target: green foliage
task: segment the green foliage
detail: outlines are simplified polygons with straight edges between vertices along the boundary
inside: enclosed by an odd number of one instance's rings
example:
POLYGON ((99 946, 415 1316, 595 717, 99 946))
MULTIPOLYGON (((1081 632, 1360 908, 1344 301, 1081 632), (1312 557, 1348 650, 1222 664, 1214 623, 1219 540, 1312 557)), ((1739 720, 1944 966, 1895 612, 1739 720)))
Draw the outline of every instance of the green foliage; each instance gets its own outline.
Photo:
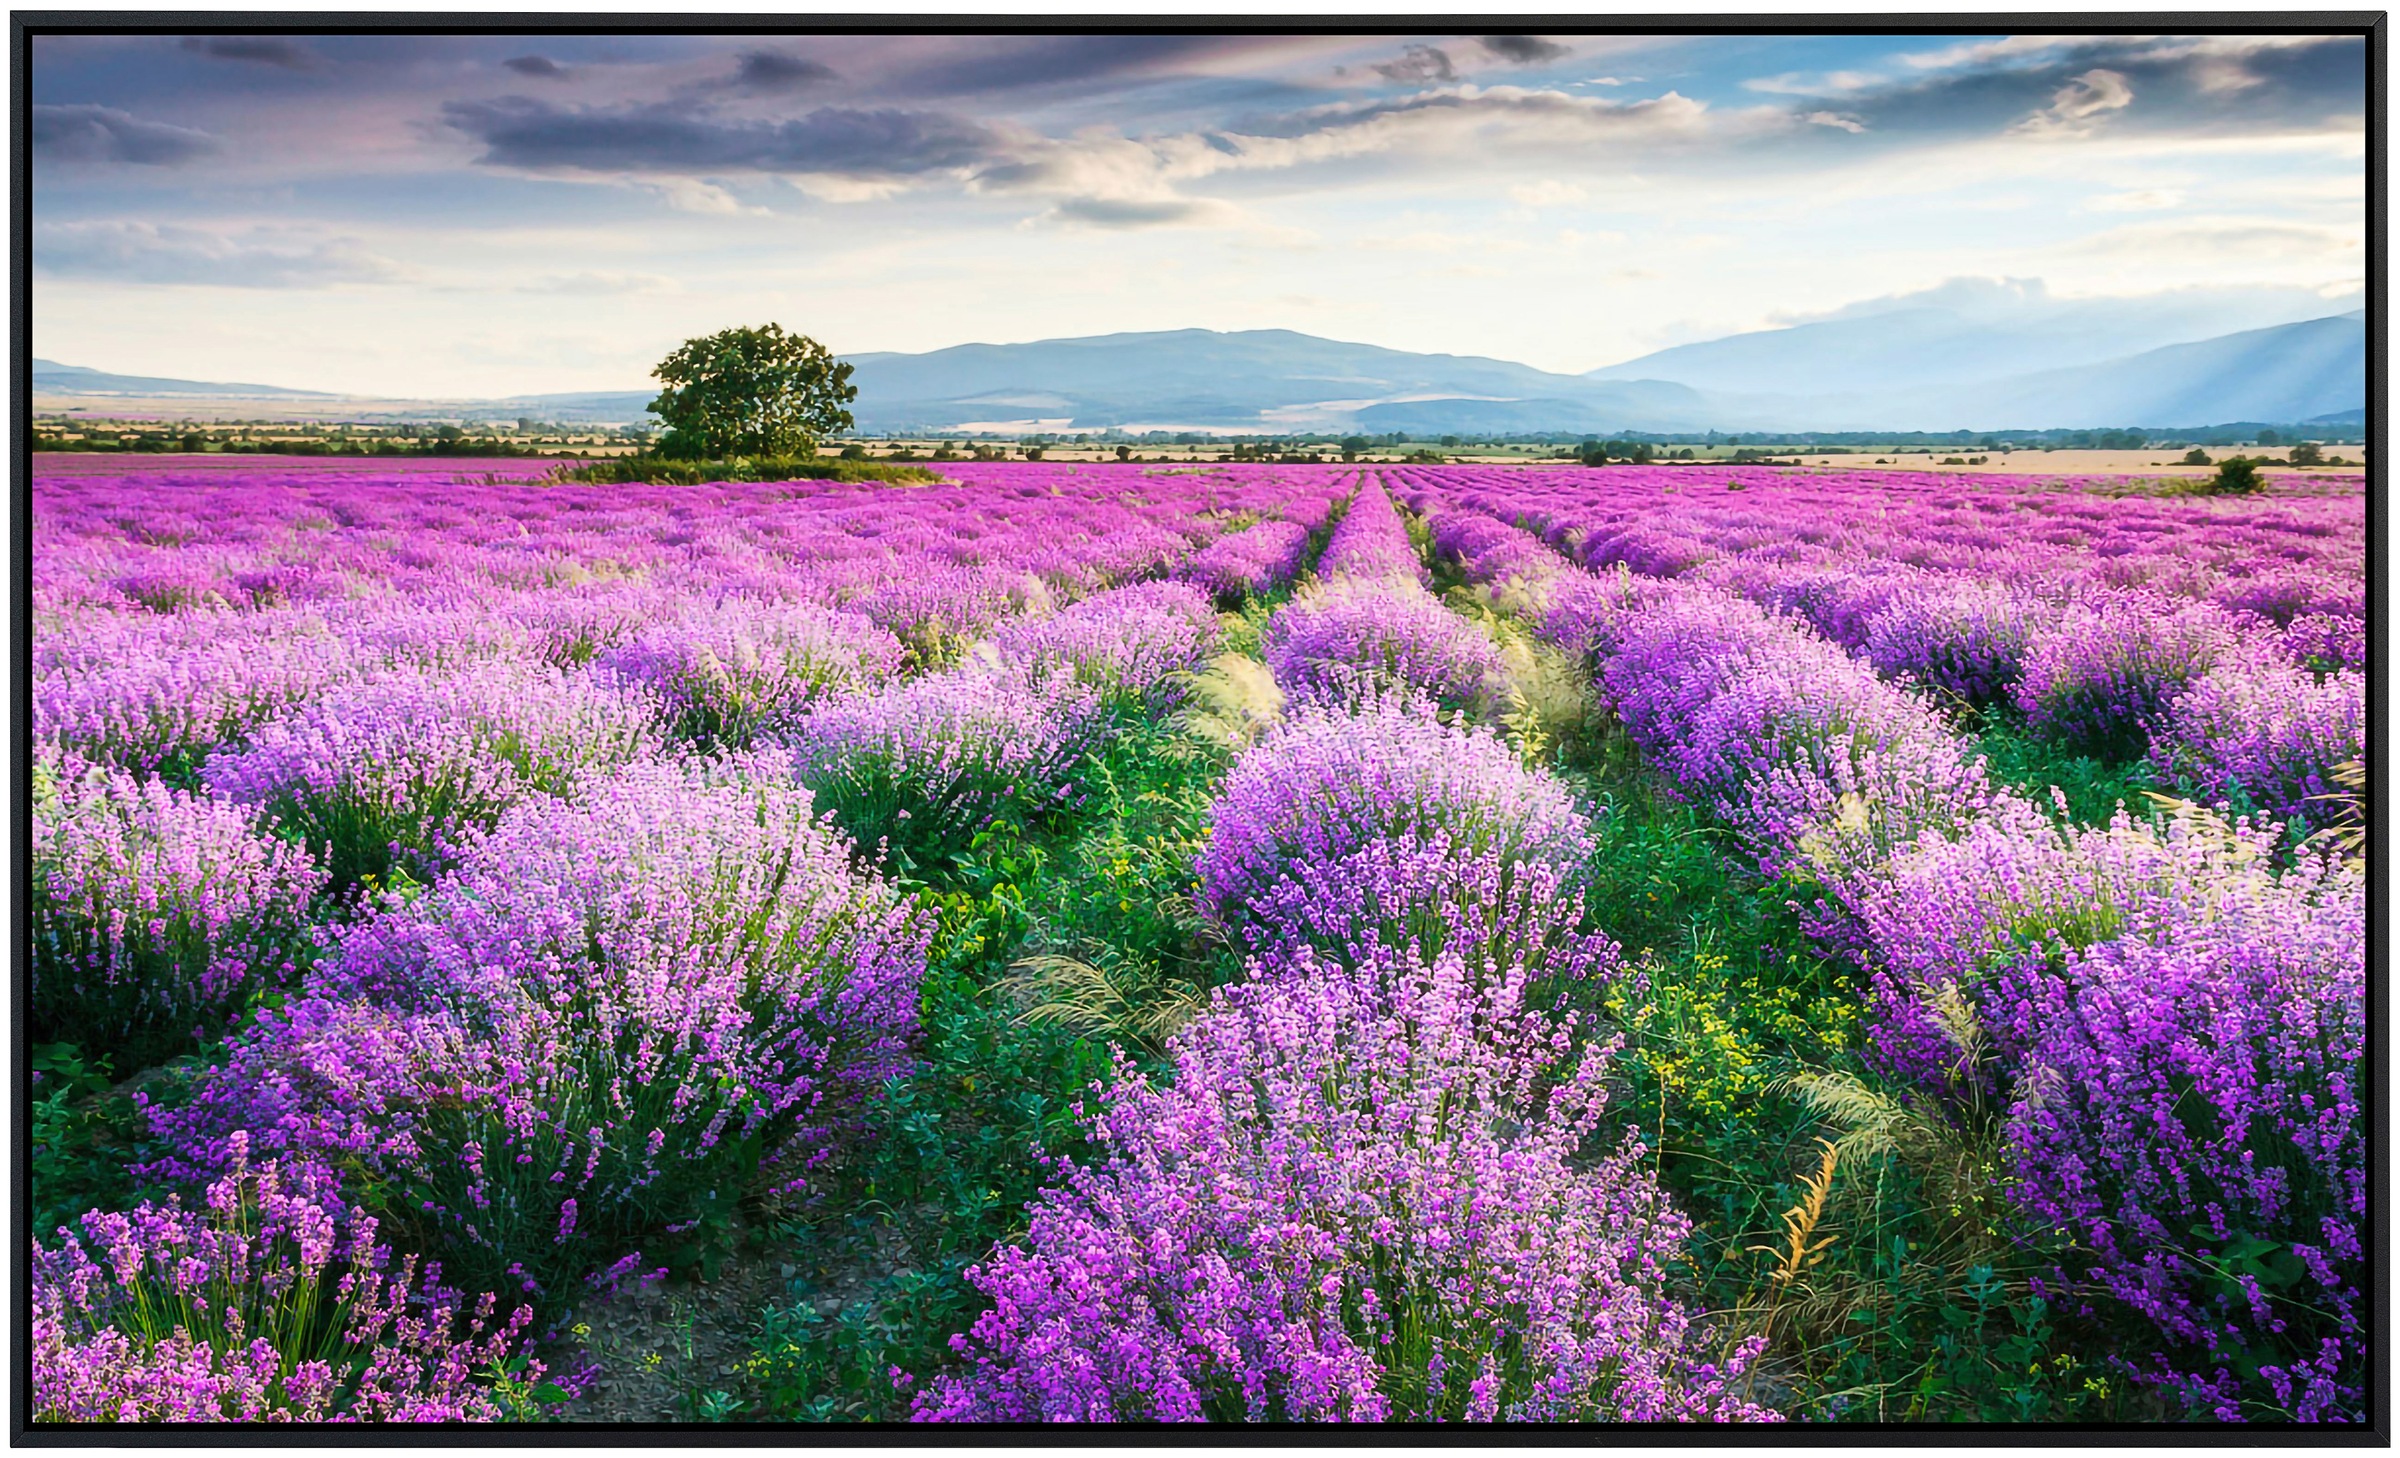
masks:
POLYGON ((2179 464, 2197 466, 2206 466, 2214 463, 2204 449, 2195 446, 2181 458, 2179 464))
POLYGON ((2211 492, 2218 494, 2253 494, 2263 489, 2266 483, 2259 473, 2260 461, 2241 456, 2231 456, 2219 463, 2217 473, 2211 483, 2211 492))
POLYGON ((921 1006, 921 1065, 875 1103, 871 1141, 826 1176, 823 1196, 779 1231, 775 1244, 796 1268, 788 1300, 769 1309, 741 1375, 743 1415, 765 1419, 896 1421, 905 1418, 915 1382, 950 1360, 949 1336, 966 1328, 985 1306, 963 1272, 1024 1229, 1023 1208, 1050 1179, 1046 1160, 1083 1151, 1083 1126, 1073 1107, 1111 1072, 1111 1037, 1139 1061, 1153 1053, 1140 1031, 1099 1019, 1041 1015, 1019 966, 1031 955, 1074 950, 1113 958, 1133 1021, 1230 975, 1231 967, 1205 936, 1190 905, 1194 864, 1229 754, 1167 724, 1136 722, 1107 737, 1083 768, 1087 800, 1060 825, 1008 828, 965 855, 919 869, 918 892, 942 917, 921 1006))
POLYGON ((2152 766, 2146 758, 2114 760, 2074 755, 2029 731, 2017 716, 2001 711, 1987 711, 1974 750, 1984 756, 1992 778, 2043 806, 2053 805, 2053 789, 2064 796, 2069 818, 2080 825, 2100 825, 2110 820, 2121 802, 2139 815, 2148 808, 2147 793, 2157 786, 2152 766))
MULTIPOLYGON (((109 1056, 95 1056, 71 1043, 36 1045, 29 1049, 31 1099, 29 1180, 31 1193, 31 1231, 44 1240, 91 1209, 126 1210, 147 1198, 164 1198, 164 1191, 136 1184, 129 1167, 159 1156, 132 1085, 111 1086, 109 1056)), ((155 1099, 182 1081, 199 1060, 185 1056, 144 1077, 145 1092, 155 1099)))
POLYGON ((688 459, 719 459, 731 456, 811 456, 818 440, 854 425, 848 406, 858 392, 849 382, 854 366, 838 361, 820 343, 771 323, 759 327, 735 328, 688 340, 665 358, 652 373, 667 386, 648 406, 669 427, 659 449, 662 455, 688 459))
POLYGON ((810 479, 823 479, 847 482, 874 480, 903 484, 935 481, 933 473, 920 468, 839 457, 797 456, 756 456, 717 461, 691 461, 648 455, 603 460, 558 470, 549 479, 563 483, 620 484, 633 482, 674 485, 693 485, 716 482, 767 482, 810 479))

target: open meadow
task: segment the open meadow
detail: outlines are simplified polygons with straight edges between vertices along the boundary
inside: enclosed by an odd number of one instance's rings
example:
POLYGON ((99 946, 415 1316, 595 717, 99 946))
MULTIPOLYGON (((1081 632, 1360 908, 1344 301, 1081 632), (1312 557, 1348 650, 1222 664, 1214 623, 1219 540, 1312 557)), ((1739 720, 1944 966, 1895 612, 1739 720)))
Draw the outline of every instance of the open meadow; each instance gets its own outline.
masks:
POLYGON ((559 484, 538 462, 36 456, 32 497, 33 1417, 43 1421, 193 1417, 539 1420, 2359 1421, 2366 1413, 2365 490, 2358 473, 2273 473, 2257 494, 2124 494, 2110 476, 1856 467, 944 463, 939 483, 559 484))

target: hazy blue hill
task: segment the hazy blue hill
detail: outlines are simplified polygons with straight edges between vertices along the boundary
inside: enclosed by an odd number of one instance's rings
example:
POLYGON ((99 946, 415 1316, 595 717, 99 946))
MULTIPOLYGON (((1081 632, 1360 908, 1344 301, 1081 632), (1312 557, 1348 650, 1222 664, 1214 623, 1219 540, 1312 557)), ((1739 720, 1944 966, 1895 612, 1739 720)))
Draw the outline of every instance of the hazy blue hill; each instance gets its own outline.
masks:
MULTIPOLYGON (((1682 347, 1579 377, 1496 359, 1408 352, 1273 329, 1224 333, 1198 329, 851 356, 860 393, 853 411, 862 430, 942 429, 983 422, 1060 422, 1049 429, 1198 426, 1233 432, 1416 434, 1725 430, 1919 430, 2195 426, 2234 421, 2361 423, 2365 401, 2364 311, 2146 347, 2142 331, 2190 329, 2194 307, 2085 307, 2083 301, 2012 313, 1970 296, 1967 307, 1902 307, 1682 347), (2093 320, 2129 325, 2103 350, 2093 320)), ((654 389, 522 395, 497 400, 399 403, 447 418, 615 423, 642 420, 654 389)), ((239 395, 339 401, 343 396, 278 387, 133 377, 36 360, 36 391, 160 399, 239 395)), ((2289 299, 2249 300, 2251 311, 2289 306, 2289 299)))
POLYGON ((2298 289, 2208 289, 2121 298, 2056 298, 2035 281, 1961 279, 1930 290, 1855 305, 1828 319, 1679 346, 1590 372, 1587 378, 1672 380, 1717 395, 1781 398, 1850 397, 1912 398, 1924 386, 1973 383, 2111 361, 2151 350, 2311 319, 2330 312, 2324 299, 2298 289))
POLYGON ((2162 348, 2086 367, 2051 371, 1999 381, 1977 392, 1981 399, 1953 406, 1959 425, 1928 428, 2086 427, 2133 423, 2155 426, 2195 426, 2224 421, 2309 421, 2333 413, 2350 413, 2363 422, 2365 383, 2364 312, 2356 312, 2162 348))
POLYGON ((169 378, 121 375, 36 358, 33 362, 32 382, 35 390, 56 394, 166 397, 202 395, 270 398, 277 397, 329 399, 340 398, 330 393, 256 384, 193 381, 169 378))
POLYGON ((920 355, 866 354, 848 357, 857 368, 860 424, 939 425, 978 420, 1069 419, 1077 429, 1146 423, 1294 429, 1363 428, 1508 429, 1485 420, 1553 422, 1625 427, 1640 424, 1625 413, 1637 409, 1657 413, 1662 424, 1701 425, 1708 413, 1699 393, 1675 385, 1628 390, 1492 358, 1419 354, 1277 330, 1218 332, 1194 329, 1000 345, 964 345, 920 355))

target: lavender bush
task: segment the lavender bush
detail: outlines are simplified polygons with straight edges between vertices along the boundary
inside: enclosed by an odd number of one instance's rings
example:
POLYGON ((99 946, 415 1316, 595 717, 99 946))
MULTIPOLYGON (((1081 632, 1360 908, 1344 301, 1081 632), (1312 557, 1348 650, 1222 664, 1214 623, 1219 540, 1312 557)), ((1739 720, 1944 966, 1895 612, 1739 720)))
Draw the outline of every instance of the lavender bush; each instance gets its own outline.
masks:
POLYGON ((1284 692, 1298 702, 1340 705, 1369 690, 1421 691, 1448 711, 1487 716, 1505 699, 1508 683, 1505 661, 1490 637, 1411 583, 1349 578, 1285 604, 1269 621, 1263 637, 1263 653, 1284 692))
POLYGON ((2130 936, 2099 944, 2069 962, 2062 1005, 2047 1019, 2011 1122, 2014 1198, 2030 1218, 2074 1237, 2072 1271, 2155 1324, 2159 1347, 2138 1365, 2185 1395, 2204 1416, 2358 1420, 2365 1416, 2366 1116, 2359 1067, 2365 1036, 2363 877, 2311 858, 2290 875, 2329 886, 2300 902, 2304 915, 2186 922, 2163 941, 2130 936))
POLYGON ((1210 594, 1218 607, 1236 609, 1248 598, 1273 591, 1294 579, 1303 564, 1311 533, 1305 525, 1291 520, 1267 520, 1223 537, 1189 556, 1177 570, 1177 576, 1210 594))
POLYGON ((2151 757, 2163 777, 2214 804, 2231 801, 2301 827, 2330 825, 2337 816, 2333 767, 2365 756, 2366 682, 2362 673, 2338 672, 2321 679, 2264 652, 2230 655, 2173 702, 2153 735, 2151 757))
POLYGON ((1273 929, 1254 920, 1254 910, 1278 906, 1278 883, 1311 881, 1346 859, 1379 844, 1445 846, 1455 859, 1505 876, 1521 863, 1539 862, 1571 875, 1591 853, 1591 833, 1568 791, 1551 776, 1527 769, 1511 749, 1489 733, 1443 725, 1422 708, 1393 697, 1371 700, 1357 716, 1323 711, 1300 714, 1244 756, 1227 778, 1214 812, 1209 845, 1199 860, 1197 898, 1241 946, 1273 929))
POLYGON ((1173 706, 1178 678, 1203 664, 1219 630, 1210 600, 1197 588, 1181 582, 1157 582, 1106 590, 1048 615, 1025 618, 1006 625, 992 640, 1002 663, 1038 684, 1056 675, 1071 678, 1097 693, 1103 707, 1151 713, 1173 706))
POLYGON ((813 704, 846 692, 873 688, 897 674, 905 652, 897 638, 860 617, 803 603, 773 603, 730 597, 681 620, 645 629, 595 658, 599 671, 652 695, 670 735, 701 747, 748 745, 756 737, 789 731, 813 704))
POLYGON ((1072 805, 1078 794, 1074 773, 1087 747, 1087 725, 1098 696, 1075 680, 1056 677, 1037 683, 1022 673, 951 671, 830 704, 807 718, 792 738, 797 773, 821 807, 864 847, 886 844, 904 869, 967 851, 975 835, 1003 817, 1032 821, 1072 805))
POLYGON ((1905 675, 1966 704, 1979 707, 2002 700, 2022 675, 2025 656, 2044 611, 2039 603, 1997 583, 1961 582, 1904 590, 1872 616, 1865 635, 1864 652, 1878 671, 1890 676, 1905 675))
POLYGON ((207 1191, 202 1209, 145 1204, 125 1215, 94 1211, 50 1246, 33 1242, 30 1411, 36 1423, 197 1422, 483 1422, 534 1417, 564 1394, 542 1382, 544 1364, 525 1355, 531 1311, 519 1306, 503 1321, 489 1293, 470 1308, 429 1269, 376 1243, 377 1221, 345 1208, 323 1175, 237 1160, 207 1191))
POLYGON ((1173 1078, 1162 1086, 1123 1068, 1092 1125, 1099 1161, 1075 1166, 1034 1206, 1026 1239, 969 1274, 994 1304, 955 1345, 968 1365, 935 1381, 918 1401, 918 1417, 938 1421, 1165 1420, 1744 1420, 1771 1416, 1736 1394, 1757 1342, 1711 1364, 1690 1316, 1665 1290, 1687 1227, 1641 1168, 1638 1142, 1590 1163, 1575 1157, 1605 1117, 1605 1046, 1572 1052, 1572 1025, 1525 1006, 1521 978, 1475 979, 1455 958, 1430 966, 1399 960, 1354 973, 1301 955, 1232 991, 1173 1041, 1173 1078))
POLYGON ((742 1195, 794 1191, 839 1147, 867 1094, 903 1068, 931 924, 905 897, 850 862, 849 847, 819 824, 782 762, 769 755, 735 771, 636 766, 570 800, 539 800, 510 813, 447 880, 415 899, 396 898, 347 934, 307 990, 237 1041, 188 1107, 158 1111, 155 1122, 180 1152, 166 1172, 203 1173, 225 1159, 233 1139, 358 1171, 386 1218, 448 1256, 452 1269, 556 1299, 584 1272, 725 1218, 742 1195))
POLYGON ((2068 605, 2030 647, 2013 698, 2036 731, 2077 748, 2123 757, 2139 754, 2171 702, 2207 671, 2234 640, 2232 624, 2219 613, 2138 593, 2122 593, 2068 605))
POLYGON ((308 954, 311 904, 327 879, 307 850, 256 831, 238 807, 46 752, 33 766, 28 1033, 35 1043, 73 1042, 131 1072, 179 1051, 223 1027, 258 994, 291 978, 308 954))
POLYGON ((242 751, 213 756, 204 774, 211 791, 275 817, 322 854, 338 889, 401 870, 422 881, 459 859, 471 838, 528 795, 565 793, 590 776, 659 750, 659 737, 640 703, 611 694, 588 677, 515 660, 494 660, 447 673, 402 669, 329 693, 294 715, 257 728, 242 751))

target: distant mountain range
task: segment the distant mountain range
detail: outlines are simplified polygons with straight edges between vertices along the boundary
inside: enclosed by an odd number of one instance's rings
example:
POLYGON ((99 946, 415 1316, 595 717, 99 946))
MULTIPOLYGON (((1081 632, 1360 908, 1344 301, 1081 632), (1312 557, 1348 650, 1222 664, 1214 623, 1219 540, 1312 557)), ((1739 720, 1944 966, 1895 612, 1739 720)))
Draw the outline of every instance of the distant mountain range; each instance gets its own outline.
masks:
POLYGON ((333 400, 342 398, 334 394, 263 385, 197 381, 116 374, 34 358, 31 382, 37 395, 135 396, 144 398, 223 397, 333 400))
MULTIPOLYGON (((923 354, 872 353, 854 356, 858 427, 871 432, 974 429, 1022 433, 1118 428, 1261 432, 1462 433, 1748 430, 1992 430, 2134 426, 2175 429, 2238 421, 2363 424, 2365 404, 2364 310, 2192 338, 2189 316, 2127 309, 2133 300, 2044 301, 2033 312, 1913 305, 1677 347, 1579 376, 1489 358, 1413 353, 1280 330, 1131 333, 1010 345, 964 345, 923 354)), ((339 400, 320 392, 127 376, 36 360, 36 395, 339 400)), ((446 408, 474 419, 639 420, 653 390, 519 396, 446 408)))

